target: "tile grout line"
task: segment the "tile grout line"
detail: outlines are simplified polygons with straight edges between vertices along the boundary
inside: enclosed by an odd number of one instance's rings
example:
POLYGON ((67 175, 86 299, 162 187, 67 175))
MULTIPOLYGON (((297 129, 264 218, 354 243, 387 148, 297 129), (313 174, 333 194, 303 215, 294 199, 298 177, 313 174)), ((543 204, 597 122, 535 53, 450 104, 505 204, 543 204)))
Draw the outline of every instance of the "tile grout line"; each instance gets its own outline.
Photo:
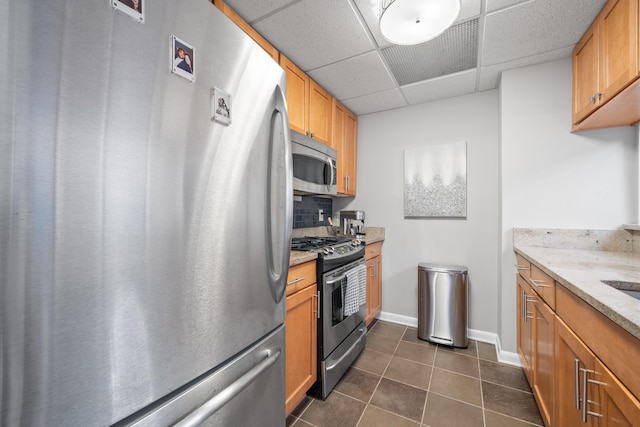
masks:
POLYGON ((478 375, 480 389, 481 405, 482 410, 483 426, 487 426, 486 416, 485 413, 485 408, 484 395, 482 385, 482 373, 479 354, 479 348, 476 344, 476 351, 478 370, 478 375))
POLYGON ((431 392, 431 384, 435 367, 435 360, 439 348, 440 347, 436 345, 434 353, 433 365, 431 367, 431 372, 427 389, 427 393, 422 413, 420 424, 421 426, 425 423, 423 423, 426 412, 426 408, 431 392))

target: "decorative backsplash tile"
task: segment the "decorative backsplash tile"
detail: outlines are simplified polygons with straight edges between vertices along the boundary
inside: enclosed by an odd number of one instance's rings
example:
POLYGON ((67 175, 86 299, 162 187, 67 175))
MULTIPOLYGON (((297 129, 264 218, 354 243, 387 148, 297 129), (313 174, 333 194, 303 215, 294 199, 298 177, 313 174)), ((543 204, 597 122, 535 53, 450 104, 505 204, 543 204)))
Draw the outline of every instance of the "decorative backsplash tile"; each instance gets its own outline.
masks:
POLYGON ((305 228, 329 225, 328 220, 333 214, 333 200, 329 198, 313 196, 302 196, 302 201, 294 201, 293 216, 293 229, 305 228), (324 217, 323 221, 319 221, 318 211, 322 208, 324 217))

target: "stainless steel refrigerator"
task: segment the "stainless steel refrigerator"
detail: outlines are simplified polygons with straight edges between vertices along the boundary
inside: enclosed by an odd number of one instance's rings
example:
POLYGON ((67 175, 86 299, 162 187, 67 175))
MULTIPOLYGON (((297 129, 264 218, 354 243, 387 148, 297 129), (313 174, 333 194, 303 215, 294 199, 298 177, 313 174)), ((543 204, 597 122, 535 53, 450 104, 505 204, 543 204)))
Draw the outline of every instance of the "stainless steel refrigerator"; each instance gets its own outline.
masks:
POLYGON ((277 64, 207 0, 142 0, 140 14, 125 0, 6 0, 0 3, 0 214, 1 426, 55 426, 160 425, 284 426, 284 300, 292 220, 291 159, 285 97, 285 75, 277 64))

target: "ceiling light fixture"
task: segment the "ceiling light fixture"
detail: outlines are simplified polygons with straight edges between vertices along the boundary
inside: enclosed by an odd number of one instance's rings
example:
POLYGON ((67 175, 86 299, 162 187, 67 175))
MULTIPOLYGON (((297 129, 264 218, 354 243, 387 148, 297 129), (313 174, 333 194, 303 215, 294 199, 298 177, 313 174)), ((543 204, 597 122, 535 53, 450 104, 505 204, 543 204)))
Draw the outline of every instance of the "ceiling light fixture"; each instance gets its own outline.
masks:
POLYGON ((381 0, 380 7, 380 19, 379 24, 380 30, 385 39, 395 44, 408 45, 422 43, 437 37, 453 24, 460 11, 460 0, 381 0))

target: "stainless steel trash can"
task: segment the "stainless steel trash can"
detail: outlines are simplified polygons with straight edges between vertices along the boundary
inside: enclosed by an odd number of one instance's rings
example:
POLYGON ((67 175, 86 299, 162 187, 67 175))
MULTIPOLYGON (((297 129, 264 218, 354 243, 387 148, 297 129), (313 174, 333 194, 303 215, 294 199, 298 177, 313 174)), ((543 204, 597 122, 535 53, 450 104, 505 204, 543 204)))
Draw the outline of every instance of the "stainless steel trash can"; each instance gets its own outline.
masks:
POLYGON ((418 269, 418 338, 440 344, 464 348, 468 347, 467 326, 467 297, 468 291, 467 268, 463 266, 429 264, 430 263, 420 263, 418 269))

